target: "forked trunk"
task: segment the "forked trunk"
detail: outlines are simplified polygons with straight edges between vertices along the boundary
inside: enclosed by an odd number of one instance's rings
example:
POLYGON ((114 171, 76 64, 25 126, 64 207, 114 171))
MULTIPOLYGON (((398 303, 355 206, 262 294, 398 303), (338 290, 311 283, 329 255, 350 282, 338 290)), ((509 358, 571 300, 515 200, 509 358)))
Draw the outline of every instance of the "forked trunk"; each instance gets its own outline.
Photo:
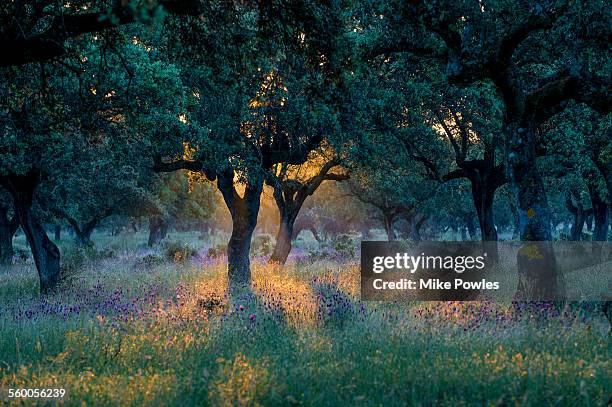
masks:
POLYGON ((100 221, 100 218, 95 218, 81 226, 75 219, 70 218, 68 220, 72 227, 75 233, 75 242, 78 247, 83 247, 92 245, 91 236, 93 231, 98 225, 100 221))
POLYGON ((409 228, 409 239, 413 241, 418 242, 422 240, 421 229, 427 218, 426 215, 419 214, 415 214, 410 216, 408 220, 409 228))
POLYGON ((584 226, 586 218, 585 213, 581 206, 574 215, 574 219, 570 229, 570 241, 580 241, 582 237, 582 233, 584 226))
POLYGON ((91 245, 91 232, 76 232, 75 230, 75 242, 78 247, 85 247, 91 245))

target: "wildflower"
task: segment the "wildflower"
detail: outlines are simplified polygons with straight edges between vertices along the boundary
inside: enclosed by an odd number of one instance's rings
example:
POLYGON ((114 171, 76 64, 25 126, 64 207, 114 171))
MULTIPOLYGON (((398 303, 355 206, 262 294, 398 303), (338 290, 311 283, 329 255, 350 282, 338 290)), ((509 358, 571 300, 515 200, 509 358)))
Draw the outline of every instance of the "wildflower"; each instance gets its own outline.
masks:
POLYGON ((255 321, 256 317, 256 315, 255 314, 251 314, 250 313, 249 318, 253 323, 255 321))
POLYGON ((243 311, 244 310, 244 306, 242 305, 240 305, 239 308, 240 311, 243 311))

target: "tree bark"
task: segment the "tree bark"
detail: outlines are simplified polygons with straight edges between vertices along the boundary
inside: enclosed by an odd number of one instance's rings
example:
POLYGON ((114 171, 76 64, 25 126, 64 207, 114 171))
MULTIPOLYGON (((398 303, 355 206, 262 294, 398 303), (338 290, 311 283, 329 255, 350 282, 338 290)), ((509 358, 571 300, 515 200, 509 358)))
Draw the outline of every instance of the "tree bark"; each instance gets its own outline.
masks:
POLYGON ((521 240, 533 242, 524 244, 519 251, 517 258, 519 278, 516 296, 518 300, 543 299, 554 299, 563 294, 564 286, 558 275, 556 258, 552 245, 551 218, 544 184, 536 166, 536 144, 534 127, 522 124, 513 124, 510 128, 510 150, 508 158, 511 183, 518 201, 517 208, 521 240))
POLYGON ((151 247, 159 243, 167 236, 168 225, 164 218, 160 216, 154 216, 149 219, 149 229, 148 246, 151 247))
POLYGON ((314 237, 317 242, 321 244, 321 239, 318 233, 316 223, 312 216, 308 215, 304 215, 297 217, 294 223, 293 229, 292 240, 296 239, 300 232, 304 230, 310 230, 314 237))
POLYGON ((294 233, 294 227, 297 216, 307 196, 307 187, 296 182, 287 182, 286 180, 272 179, 273 193, 277 207, 279 211, 279 228, 276 239, 276 244, 273 252, 268 262, 272 264, 284 265, 292 248, 292 240, 294 233))
POLYGON ((233 183, 234 174, 232 170, 227 170, 217 176, 218 187, 230 212, 232 220, 232 233, 227 247, 228 259, 228 282, 230 293, 234 292, 251 285, 251 279, 250 260, 249 256, 252 236, 257 222, 257 218, 260 206, 260 199, 263 188, 263 178, 259 177, 246 183, 244 194, 241 198, 233 183))
MULTIPOLYGON (((287 178, 287 166, 285 163, 281 164, 278 175, 276 175, 276 171, 267 173, 266 181, 274 190, 274 198, 280 213, 279 229, 275 249, 268 262, 284 265, 290 252, 292 245, 291 241, 293 237, 295 221, 307 197, 313 194, 324 180, 345 181, 349 176, 345 174, 331 174, 328 172, 338 164, 338 160, 334 158, 325 163, 320 169, 318 173, 307 181, 302 181, 287 178)), ((319 240, 315 229, 311 227, 315 239, 319 240)))
POLYGON ((594 224, 592 240, 592 252, 594 259, 600 259, 602 254, 602 247, 600 242, 606 241, 609 227, 609 205, 604 198, 601 197, 599 190, 594 182, 587 183, 591 201, 593 218, 594 224))
POLYGON ((495 193, 500 184, 494 180, 495 176, 493 168, 488 171, 484 170, 478 171, 474 171, 469 178, 470 180, 473 200, 475 207, 481 233, 481 240, 486 243, 487 251, 489 258, 492 262, 497 262, 499 258, 498 249, 498 235, 495 226, 493 206, 495 193))
POLYGON ((596 187, 596 185, 589 183, 588 186, 592 207, 594 224, 593 233, 593 241, 606 241, 609 227, 609 204, 601 197, 600 193, 596 187))
POLYGON ((18 227, 18 223, 15 214, 12 219, 9 219, 8 214, 9 207, 0 207, 0 264, 5 265, 10 265, 12 262, 14 251, 12 241, 15 233, 18 227))
POLYGON ((79 232, 75 231, 75 241, 77 246, 81 247, 85 247, 91 245, 91 231, 83 231, 79 232))
POLYGON ((582 233, 586 219, 590 211, 585 211, 582 202, 578 199, 575 205, 570 194, 567 195, 566 202, 566 207, 570 212, 573 216, 573 220, 572 224, 570 228, 570 235, 569 237, 571 241, 580 241, 582 237, 582 233))
POLYGON ((421 232, 420 231, 423 225, 427 219, 427 215, 419 214, 415 214, 410 216, 408 220, 409 228, 409 239, 413 241, 418 242, 422 240, 421 232))
POLYGON ((281 213, 279 229, 276 239, 276 245, 272 254, 269 260, 269 263, 284 265, 285 264, 292 247, 292 239, 295 220, 297 214, 287 213, 281 213))
POLYGON ((92 244, 91 239, 91 235, 96 226, 98 225, 99 221, 98 219, 94 219, 80 227, 75 223, 75 238, 77 246, 82 247, 88 246, 92 244))
POLYGON ((510 209, 512 213, 513 226, 512 235, 512 240, 516 240, 520 239, 520 228, 519 213, 518 209, 517 200, 512 192, 509 195, 509 203, 510 209))
POLYGON ((103 216, 94 218, 89 221, 81 226, 74 218, 67 217, 67 220, 70 224, 75 234, 75 242, 78 247, 83 247, 88 246, 92 244, 91 240, 91 236, 94 230, 99 224, 102 218, 108 216, 103 214, 103 216))
POLYGON ((388 211, 383 211, 382 213, 383 223, 387 236, 387 241, 392 241, 396 240, 396 237, 395 232, 393 227, 395 220, 395 214, 391 213, 388 211))
POLYGON ((4 176, 0 178, 0 182, 6 188, 13 198, 15 212, 24 233, 31 249, 32 253, 39 276, 40 284, 40 290, 44 294, 52 292, 58 285, 60 281, 60 253, 58 248, 48 237, 42 224, 36 217, 32 211, 32 204, 34 192, 39 183, 39 173, 32 172, 25 175, 14 175, 4 176))

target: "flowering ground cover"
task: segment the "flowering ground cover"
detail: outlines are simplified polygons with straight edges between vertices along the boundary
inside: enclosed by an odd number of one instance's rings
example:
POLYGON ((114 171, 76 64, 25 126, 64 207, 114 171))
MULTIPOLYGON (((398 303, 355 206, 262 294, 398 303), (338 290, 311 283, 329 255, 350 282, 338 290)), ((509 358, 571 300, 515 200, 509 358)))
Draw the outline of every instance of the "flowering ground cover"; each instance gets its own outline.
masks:
POLYGON ((224 258, 211 259, 197 254, 188 260, 163 257, 162 252, 123 248, 105 256, 85 256, 67 280, 69 285, 53 296, 39 297, 36 287, 36 274, 31 263, 16 265, 0 274, 0 387, 64 387, 69 393, 62 401, 65 405, 374 405, 606 405, 612 393, 609 324, 601 313, 586 307, 542 305, 527 312, 515 306, 482 302, 381 303, 359 301, 359 270, 355 260, 335 258, 319 260, 299 256, 282 269, 267 265, 262 258, 253 264, 253 288, 228 299, 224 258), (147 256, 158 256, 156 261, 142 261, 147 256))

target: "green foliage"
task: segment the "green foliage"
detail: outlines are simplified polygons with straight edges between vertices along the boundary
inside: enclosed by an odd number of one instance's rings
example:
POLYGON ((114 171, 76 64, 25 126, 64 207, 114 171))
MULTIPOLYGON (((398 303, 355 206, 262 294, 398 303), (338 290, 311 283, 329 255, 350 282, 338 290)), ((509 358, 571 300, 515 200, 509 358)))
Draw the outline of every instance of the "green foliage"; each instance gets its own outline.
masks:
POLYGON ((275 240, 272 235, 266 234, 261 234, 254 236, 251 242, 251 248, 250 252, 252 256, 269 256, 274 249, 275 244, 275 240))
POLYGON ((178 171, 170 174, 162 174, 156 186, 156 194, 160 205, 157 211, 169 221, 179 227, 186 228, 196 226, 202 222, 208 220, 214 212, 216 206, 215 193, 211 185, 196 174, 182 171, 178 171))
POLYGON ((92 244, 84 246, 75 246, 68 249, 64 255, 63 269, 74 272, 81 270, 88 262, 107 259, 113 259, 117 257, 116 251, 109 247, 98 249, 92 244))
POLYGON ((339 234, 333 238, 332 242, 332 246, 334 250, 341 254, 346 256, 349 258, 353 258, 355 255, 355 249, 356 243, 353 238, 353 237, 347 234, 339 234))
POLYGON ((183 263, 188 261, 197 254, 197 250, 192 247, 187 243, 179 241, 172 241, 168 242, 164 242, 163 247, 165 258, 176 263, 183 263))

